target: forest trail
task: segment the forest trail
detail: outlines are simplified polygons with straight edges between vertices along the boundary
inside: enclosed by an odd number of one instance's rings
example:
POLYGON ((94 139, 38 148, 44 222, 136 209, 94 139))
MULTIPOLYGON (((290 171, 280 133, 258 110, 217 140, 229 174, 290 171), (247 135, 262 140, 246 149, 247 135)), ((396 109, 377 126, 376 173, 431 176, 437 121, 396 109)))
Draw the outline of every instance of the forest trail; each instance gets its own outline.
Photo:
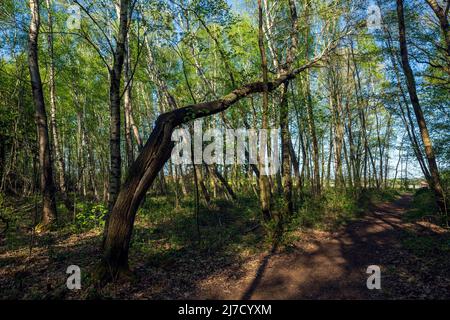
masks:
MULTIPOLYGON (((407 210, 412 199, 411 195, 405 194, 395 201, 378 205, 360 219, 349 223, 337 232, 316 234, 314 240, 308 239, 295 244, 291 251, 277 254, 274 249, 270 254, 262 256, 259 260, 242 267, 246 270, 246 275, 240 277, 236 282, 231 279, 211 279, 203 287, 196 298, 203 299, 379 299, 387 296, 384 287, 392 285, 397 286, 393 277, 383 277, 387 269, 395 266, 396 261, 395 257, 407 257, 407 253, 403 252, 401 239, 403 232, 412 224, 403 222, 401 217, 407 210), (369 290, 366 286, 366 282, 369 275, 366 270, 369 265, 378 265, 381 269, 381 290, 369 290)), ((410 259, 402 259, 402 264, 410 259)))

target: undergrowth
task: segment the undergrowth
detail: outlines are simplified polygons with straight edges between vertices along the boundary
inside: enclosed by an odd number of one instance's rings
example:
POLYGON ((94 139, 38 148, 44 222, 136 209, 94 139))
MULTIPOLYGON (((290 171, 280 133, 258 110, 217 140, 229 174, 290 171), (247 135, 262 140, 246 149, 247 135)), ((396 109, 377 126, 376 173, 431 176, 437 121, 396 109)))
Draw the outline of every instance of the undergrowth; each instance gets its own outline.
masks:
POLYGON ((435 197, 433 193, 430 189, 426 188, 421 188, 414 193, 413 198, 410 209, 405 216, 405 220, 411 222, 422 220, 430 221, 442 226, 447 226, 447 216, 439 212, 438 208, 436 204, 435 197))
POLYGON ((427 188, 422 188, 415 191, 412 196, 412 200, 406 213, 402 216, 402 220, 409 223, 409 228, 405 229, 401 235, 401 241, 403 246, 412 254, 419 258, 426 258, 429 262, 433 259, 437 260, 446 259, 450 253, 450 236, 446 227, 445 217, 440 214, 436 204, 433 192, 427 188), (428 222, 445 228, 437 232, 434 231, 428 227, 428 222))
MULTIPOLYGON (((212 199, 208 205, 201 200, 198 218, 196 215, 193 197, 184 197, 177 207, 171 196, 148 196, 138 212, 133 233, 132 251, 154 257, 160 257, 177 255, 184 250, 200 250, 210 253, 221 251, 231 251, 254 252, 272 245, 280 225, 278 223, 284 203, 274 203, 274 221, 264 222, 260 213, 258 199, 252 194, 238 194, 238 200, 232 202, 220 198, 212 199)), ((329 189, 323 191, 321 196, 315 197, 308 194, 303 194, 302 201, 295 203, 295 211, 293 215, 284 219, 282 238, 276 238, 283 244, 291 243, 296 240, 292 233, 300 229, 332 229, 340 226, 357 217, 375 203, 394 199, 400 194, 394 190, 366 190, 357 195, 354 190, 341 190, 329 189)), ((79 234, 94 229, 101 233, 107 209, 103 203, 77 200, 74 212, 68 212, 62 204, 58 205, 59 213, 57 231, 60 235, 79 234)), ((29 243, 29 235, 18 237, 19 231, 25 228, 29 234, 34 222, 34 197, 30 197, 25 203, 26 210, 15 212, 14 219, 9 220, 8 242, 15 247, 29 243)), ((0 203, 4 215, 11 216, 12 208, 2 197, 0 203)), ((423 203, 424 209, 429 207, 424 194, 418 201, 423 203)))
POLYGON ((398 198, 400 194, 397 190, 389 189, 384 190, 372 189, 363 190, 359 194, 353 189, 344 190, 328 189, 323 192, 321 196, 317 196, 307 195, 303 197, 304 200, 297 204, 297 209, 293 216, 287 219, 282 238, 277 240, 282 244, 288 246, 298 239, 296 235, 296 231, 303 229, 333 230, 359 217, 366 211, 371 209, 376 204, 387 201, 392 201, 398 198))

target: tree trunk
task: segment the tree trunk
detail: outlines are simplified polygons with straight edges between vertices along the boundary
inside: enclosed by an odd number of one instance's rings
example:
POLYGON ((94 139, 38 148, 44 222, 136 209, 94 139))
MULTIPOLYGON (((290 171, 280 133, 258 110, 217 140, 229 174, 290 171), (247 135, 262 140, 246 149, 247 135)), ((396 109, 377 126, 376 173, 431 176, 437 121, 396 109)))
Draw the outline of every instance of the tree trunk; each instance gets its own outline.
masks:
POLYGON ((311 135, 313 152, 312 151, 313 161, 313 173, 312 184, 313 194, 317 196, 321 193, 319 165, 319 150, 316 132, 314 116, 313 111, 312 99, 310 91, 310 86, 309 75, 308 72, 305 76, 306 80, 305 87, 306 85, 306 95, 307 101, 306 106, 307 104, 308 125, 309 131, 311 135))
MULTIPOLYGON (((258 41, 261 59, 261 65, 263 77, 263 89, 262 122, 262 129, 268 130, 268 93, 268 80, 267 59, 264 44, 263 19, 263 12, 261 2, 261 0, 258 0, 259 28, 258 41)), ((265 155, 267 146, 260 143, 260 149, 264 149, 260 151, 259 164, 259 169, 260 175, 259 179, 260 199, 262 215, 265 220, 269 220, 271 217, 271 198, 269 181, 268 177, 265 173, 265 165, 263 159, 261 159, 261 155, 265 155)))
MULTIPOLYGON (((235 194, 233 190, 226 179, 220 172, 218 169, 217 165, 214 164, 213 167, 212 173, 218 180, 222 185, 224 187, 225 191, 228 196, 230 200, 235 200, 237 199, 235 194)), ((205 166, 206 168, 208 167, 206 166, 205 166)))
POLYGON ((282 99, 280 107, 280 122, 281 136, 282 158, 282 181, 284 201, 284 209, 288 215, 293 214, 292 187, 291 167, 290 147, 290 137, 288 124, 289 122, 288 116, 289 114, 287 90, 288 92, 288 82, 282 86, 282 99))
POLYGON ((65 167, 63 153, 61 150, 60 140, 58 130, 56 118, 56 96, 55 73, 54 55, 53 34, 53 26, 52 11, 51 0, 46 0, 46 2, 48 13, 48 29, 49 27, 48 39, 50 62, 49 83, 50 81, 50 103, 51 107, 50 116, 50 124, 53 140, 53 155, 56 165, 58 176, 59 187, 64 204, 69 211, 73 211, 73 204, 67 194, 65 167))
MULTIPOLYGON (((313 103, 311 95, 310 78, 309 70, 307 70, 305 74, 305 87, 306 97, 307 115, 309 132, 311 136, 312 142, 313 169, 312 186, 312 190, 314 195, 318 196, 321 192, 320 172, 319 159, 319 148, 318 143, 315 123, 313 111, 313 103)), ((305 55, 306 59, 309 59, 310 27, 310 19, 309 15, 310 7, 311 6, 310 1, 306 0, 304 4, 305 16, 306 18, 305 27, 306 25, 304 39, 305 37, 305 55)))
POLYGON ((397 13, 399 29, 399 35, 400 51, 402 63, 402 67, 407 81, 407 86, 410 98, 420 131, 431 176, 431 188, 433 189, 436 199, 437 204, 442 213, 446 213, 446 207, 445 196, 441 184, 440 177, 431 140, 421 106, 416 91, 416 85, 414 75, 410 66, 409 61, 404 18, 403 0, 397 0, 397 13))
POLYGON ((160 115, 156 121, 155 126, 149 138, 135 161, 130 167, 125 181, 115 203, 110 215, 109 222, 105 227, 104 255, 98 271, 99 278, 103 280, 115 279, 123 272, 128 272, 128 254, 135 215, 145 194, 171 154, 174 144, 171 138, 173 130, 178 126, 189 121, 224 111, 240 100, 254 93, 268 92, 276 89, 282 84, 294 78, 304 70, 313 66, 327 53, 336 46, 331 45, 319 55, 304 65, 278 77, 273 81, 256 82, 245 85, 216 100, 187 106, 160 115))
POLYGON ((108 206, 109 210, 105 223, 106 227, 109 222, 109 217, 119 193, 121 184, 121 157, 120 134, 120 129, 121 115, 120 111, 121 91, 121 77, 125 53, 125 44, 128 28, 129 6, 129 0, 120 0, 119 21, 119 29, 116 46, 113 59, 113 67, 110 71, 110 156, 109 189, 108 206))
MULTIPOLYGON (((292 158, 295 158, 290 154, 293 148, 289 131, 289 115, 288 92, 289 81, 282 86, 281 102, 280 105, 280 122, 281 136, 282 158, 282 181, 284 200, 284 209, 289 216, 294 212, 292 196, 292 177, 291 173, 292 167, 292 158)), ((291 30, 290 34, 291 42, 291 47, 287 50, 286 63, 280 70, 283 74, 288 69, 294 60, 294 55, 296 54, 297 46, 298 20, 296 7, 294 0, 289 0, 289 4, 291 23, 291 30)))
POLYGON ((0 134, 0 183, 0 192, 3 191, 4 175, 3 177, 5 165, 6 159, 6 137, 5 137, 0 134))
POLYGON ((447 61, 450 68, 450 31, 448 19, 448 7, 450 4, 447 3, 447 8, 440 7, 436 0, 426 0, 427 3, 431 8, 435 14, 439 21, 439 24, 442 32, 446 47, 447 61))
POLYGON ((56 219, 57 215, 55 197, 55 189, 53 177, 47 120, 41 79, 38 60, 38 38, 40 23, 39 4, 39 0, 30 0, 31 18, 29 33, 28 44, 29 48, 28 59, 32 91, 34 103, 36 110, 35 117, 38 130, 38 134, 40 174, 40 187, 43 198, 42 216, 41 225, 46 226, 56 219))
POLYGON ((392 44, 392 38, 390 33, 388 29, 385 29, 387 36, 387 43, 389 51, 390 58, 394 71, 396 78, 396 84, 401 96, 402 100, 398 99, 398 103, 401 114, 401 117, 406 129, 408 136, 413 148, 413 150, 418 161, 423 174, 426 180, 429 181, 431 180, 431 175, 425 162, 422 150, 421 150, 416 134, 415 126, 411 114, 408 101, 402 85, 401 84, 401 79, 397 62, 397 57, 392 44), (403 101, 406 111, 406 116, 401 102, 403 101))
POLYGON ((133 107, 132 102, 132 89, 131 66, 131 57, 129 41, 129 35, 126 36, 125 45, 124 72, 124 83, 126 87, 124 94, 124 113, 125 117, 124 121, 125 129, 125 141, 127 160, 127 166, 131 165, 134 160, 134 150, 133 146, 132 133, 134 132, 135 137, 137 138, 138 148, 141 148, 141 142, 132 116, 132 111, 133 107))

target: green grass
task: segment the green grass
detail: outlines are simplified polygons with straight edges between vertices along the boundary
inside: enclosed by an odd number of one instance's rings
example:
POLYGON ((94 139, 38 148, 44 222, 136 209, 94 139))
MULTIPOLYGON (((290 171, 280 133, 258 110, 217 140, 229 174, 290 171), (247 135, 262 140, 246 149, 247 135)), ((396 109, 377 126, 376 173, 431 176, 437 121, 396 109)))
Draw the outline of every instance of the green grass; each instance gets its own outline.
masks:
POLYGON ((439 224, 444 224, 445 222, 444 217, 440 216, 438 212, 438 208, 436 204, 433 192, 430 189, 422 188, 415 192, 411 206, 411 208, 405 216, 405 221, 411 222, 421 220, 431 220, 439 224))
POLYGON ((359 207, 363 210, 367 210, 372 206, 383 202, 394 201, 400 197, 400 192, 395 189, 380 189, 382 190, 374 189, 369 189, 362 191, 359 197, 358 202, 359 207))
MULTIPOLYGON (((268 223, 262 222, 258 198, 252 193, 238 194, 238 200, 233 202, 220 198, 213 199, 208 207, 201 200, 198 218, 195 213, 194 198, 185 196, 176 208, 173 196, 149 196, 143 201, 136 218, 131 245, 131 251, 139 256, 145 256, 149 264, 167 263, 192 250, 211 253, 231 254, 238 252, 254 253, 268 248, 273 242, 276 234, 278 218, 283 207, 283 201, 274 202, 274 221, 268 223)), ((294 215, 287 220, 281 244, 291 245, 296 239, 295 231, 305 228, 330 230, 338 227, 356 218, 372 204, 395 199, 399 194, 395 191, 365 190, 358 199, 353 190, 341 190, 329 189, 324 191, 320 197, 313 197, 306 193, 301 202, 296 203, 294 215)), ((63 238, 75 234, 80 234, 93 229, 98 230, 100 235, 106 210, 104 204, 78 199, 75 205, 75 215, 58 202, 59 216, 56 234, 63 238)), ((29 244, 29 236, 20 232, 8 232, 7 243, 16 248, 29 244)), ((23 212, 24 218, 17 218, 22 227, 30 228, 33 223, 31 212, 23 212)), ((44 235, 39 241, 44 243, 46 240, 44 235)))
POLYGON ((402 241, 403 246, 418 256, 423 257, 431 256, 429 254, 440 255, 448 255, 450 252, 450 240, 448 237, 444 239, 440 237, 421 235, 420 237, 414 234, 410 234, 405 237, 402 241))
POLYGON ((281 243, 288 246, 297 239, 296 231, 300 229, 309 229, 334 230, 359 217, 370 208, 378 203, 397 199, 401 195, 395 190, 379 190, 371 189, 363 191, 358 197, 354 189, 345 190, 329 189, 324 191, 320 197, 314 197, 310 195, 306 195, 301 203, 297 203, 297 210, 286 226, 281 243))
POLYGON ((342 190, 330 189, 323 192, 322 196, 318 198, 310 197, 306 197, 299 209, 296 215, 295 219, 297 226, 309 228, 334 228, 344 224, 356 218, 366 211, 372 206, 382 202, 395 200, 400 196, 399 192, 395 190, 381 190, 369 189, 362 192, 359 196, 355 194, 354 190, 342 190))
MULTIPOLYGON (((404 246, 418 256, 423 257, 427 257, 431 255, 440 256, 447 256, 450 252, 450 238, 448 234, 436 235, 438 234, 420 234, 420 237, 416 232, 407 232, 402 240, 404 246)), ((445 226, 445 221, 444 217, 440 215, 435 200, 433 193, 430 189, 424 188, 417 190, 413 196, 411 207, 403 218, 406 221, 412 223, 425 220, 430 221, 445 226)))
POLYGON ((174 208, 174 204, 164 196, 148 197, 138 213, 133 233, 132 250, 137 253, 146 255, 150 264, 168 263, 177 257, 191 250, 196 250, 208 252, 233 252, 241 250, 248 250, 261 248, 262 233, 256 232, 245 232, 259 223, 259 213, 257 199, 241 195, 236 202, 231 202, 221 199, 213 199, 208 209, 202 203, 199 208, 198 227, 193 198, 184 198, 179 208, 174 208))

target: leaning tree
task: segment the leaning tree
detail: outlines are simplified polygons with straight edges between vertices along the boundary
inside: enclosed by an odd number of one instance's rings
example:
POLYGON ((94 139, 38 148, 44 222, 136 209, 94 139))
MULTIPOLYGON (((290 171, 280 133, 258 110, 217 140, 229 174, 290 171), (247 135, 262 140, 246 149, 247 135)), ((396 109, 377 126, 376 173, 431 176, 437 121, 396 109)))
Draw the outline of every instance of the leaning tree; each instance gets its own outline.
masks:
MULTIPOLYGON (((151 186, 157 175, 171 155, 174 144, 172 140, 172 133, 175 128, 196 119, 222 112, 240 100, 252 94, 264 92, 266 86, 262 80, 244 85, 232 91, 228 94, 216 100, 190 105, 161 114, 157 119, 153 130, 142 150, 130 167, 125 181, 110 214, 109 223, 105 232, 105 240, 103 244, 103 255, 97 275, 100 280, 105 281, 118 278, 122 274, 129 272, 128 255, 135 217, 140 204, 147 191, 151 186)), ((302 72, 317 65, 331 51, 335 48, 339 40, 334 40, 329 42, 323 51, 317 56, 298 68, 282 73, 275 79, 267 83, 267 90, 271 92, 294 78, 302 72)))

